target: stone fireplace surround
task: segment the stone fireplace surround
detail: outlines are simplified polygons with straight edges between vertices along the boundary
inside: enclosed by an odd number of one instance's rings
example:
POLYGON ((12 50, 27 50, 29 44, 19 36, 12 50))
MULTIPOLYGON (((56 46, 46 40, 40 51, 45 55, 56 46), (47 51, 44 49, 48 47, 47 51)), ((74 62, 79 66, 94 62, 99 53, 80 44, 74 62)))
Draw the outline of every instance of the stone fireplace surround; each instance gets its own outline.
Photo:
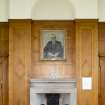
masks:
POLYGON ((60 95, 60 105, 67 105, 65 104, 72 105, 76 105, 76 93, 77 95, 76 90, 76 82, 75 80, 63 79, 31 79, 30 82, 30 105, 39 105, 43 104, 47 105, 46 102, 46 98, 45 94, 50 93, 59 93, 60 95))

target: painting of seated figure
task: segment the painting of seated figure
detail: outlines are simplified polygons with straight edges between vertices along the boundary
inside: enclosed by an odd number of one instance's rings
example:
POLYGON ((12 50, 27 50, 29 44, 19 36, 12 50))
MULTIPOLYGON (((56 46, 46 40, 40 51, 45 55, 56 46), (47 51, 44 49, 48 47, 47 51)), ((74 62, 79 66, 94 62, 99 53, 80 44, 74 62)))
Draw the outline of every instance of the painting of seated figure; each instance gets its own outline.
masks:
POLYGON ((65 34, 66 34, 65 30, 41 30, 41 38, 40 36, 41 40, 40 39, 41 43, 41 60, 64 60, 65 58, 65 34))

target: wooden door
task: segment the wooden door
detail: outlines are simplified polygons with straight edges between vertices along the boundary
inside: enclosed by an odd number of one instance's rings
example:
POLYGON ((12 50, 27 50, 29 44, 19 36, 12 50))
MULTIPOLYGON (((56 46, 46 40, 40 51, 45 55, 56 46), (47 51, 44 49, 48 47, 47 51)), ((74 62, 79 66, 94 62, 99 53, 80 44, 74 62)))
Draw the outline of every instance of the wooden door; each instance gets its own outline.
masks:
POLYGON ((99 94, 100 92, 99 97, 99 105, 105 105, 105 57, 100 57, 100 66, 99 64, 100 68, 100 78, 99 81, 100 79, 99 84, 100 82, 99 90, 99 94))
POLYGON ((8 105, 8 57, 0 57, 0 105, 8 105))

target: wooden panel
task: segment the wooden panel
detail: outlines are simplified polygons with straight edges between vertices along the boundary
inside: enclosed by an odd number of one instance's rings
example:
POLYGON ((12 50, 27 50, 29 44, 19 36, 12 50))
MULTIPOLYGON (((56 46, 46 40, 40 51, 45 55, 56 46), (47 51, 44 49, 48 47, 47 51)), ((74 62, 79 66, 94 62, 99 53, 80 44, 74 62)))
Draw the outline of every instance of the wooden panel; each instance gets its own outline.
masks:
POLYGON ((100 63, 100 71, 99 75, 100 73, 99 77, 100 75, 99 80, 99 105, 105 105, 105 88, 104 87, 105 81, 104 76, 105 78, 105 22, 100 22, 99 25, 99 49, 100 63))
POLYGON ((99 101, 99 105, 105 105, 105 57, 100 57, 100 94, 99 101))
POLYGON ((99 56, 105 56, 105 22, 100 22, 99 25, 99 56))
POLYGON ((0 22, 0 105, 8 105, 8 60, 9 50, 8 52, 9 44, 9 30, 8 23, 6 22, 0 22))
POLYGON ((1 23, 0 21, 0 56, 8 56, 9 52, 8 48, 9 50, 9 30, 8 23, 6 22, 1 23))
POLYGON ((2 80, 3 76, 2 65, 2 59, 0 57, 0 105, 3 105, 3 97, 2 84, 2 80))
POLYGON ((80 39, 81 41, 80 40, 81 54, 80 52, 81 59, 80 57, 82 71, 81 74, 81 76, 91 76, 92 68, 92 37, 93 37, 92 33, 92 29, 84 28, 85 27, 81 28, 81 35, 80 39))
POLYGON ((31 77, 34 78, 34 77, 41 78, 46 78, 50 77, 51 72, 57 72, 61 79, 62 78, 75 78, 75 25, 73 21, 33 21, 32 26, 32 66, 31 77), (40 30, 42 29, 47 29, 45 30, 54 29, 65 29, 67 31, 67 35, 65 39, 66 43, 66 60, 64 61, 41 61, 40 58, 40 30))
POLYGON ((97 20, 77 20, 76 23, 76 63, 77 79, 77 87, 78 101, 78 105, 98 105, 98 29, 97 20), (92 90, 82 90, 82 77, 92 77, 92 90))
POLYGON ((30 68, 31 50, 31 21, 27 20, 28 21, 24 20, 19 20, 17 21, 10 21, 10 30, 9 37, 10 35, 9 42, 9 55, 10 53, 9 62, 9 105, 28 105, 29 99, 29 95, 28 91, 29 93, 28 86, 28 76, 30 68))
POLYGON ((0 57, 0 105, 8 105, 8 57, 0 57))

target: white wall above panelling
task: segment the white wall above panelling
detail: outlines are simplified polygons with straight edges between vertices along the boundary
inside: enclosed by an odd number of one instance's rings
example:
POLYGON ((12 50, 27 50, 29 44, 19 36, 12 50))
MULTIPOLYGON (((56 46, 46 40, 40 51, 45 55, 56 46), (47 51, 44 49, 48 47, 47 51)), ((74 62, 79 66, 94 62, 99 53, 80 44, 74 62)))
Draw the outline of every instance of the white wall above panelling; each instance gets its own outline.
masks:
POLYGON ((93 18, 94 19, 98 18, 98 4, 97 0, 92 0, 90 4, 90 1, 88 0, 42 0, 44 1, 40 0, 32 0, 36 2, 34 3, 33 3, 32 16, 33 19, 73 19, 78 18, 82 19, 80 18, 86 19, 90 18, 91 19, 93 18))
POLYGON ((12 19, 28 19, 26 18, 30 19, 31 18, 30 14, 31 6, 31 1, 33 0, 8 0, 10 1, 10 5, 9 8, 10 6, 9 11, 9 18, 12 19))
POLYGON ((97 0, 92 0, 90 4, 90 1, 88 0, 9 0, 11 1, 10 4, 10 18, 31 18, 36 20, 45 19, 43 20, 50 19, 65 19, 82 18, 86 19, 89 18, 95 18, 99 17, 97 15, 98 13, 97 8, 98 10, 97 4, 97 0))
POLYGON ((31 16, 32 14, 32 19, 36 20, 43 19, 47 20, 46 19, 48 20, 51 19, 51 20, 55 19, 59 20, 57 19, 68 19, 66 20, 70 19, 68 20, 76 18, 75 17, 75 8, 74 8, 72 3, 68 0, 39 0, 32 5, 32 9, 31 16))
POLYGON ((8 21, 9 9, 9 4, 8 0, 0 0, 0 21, 4 22, 7 21, 8 21))
POLYGON ((99 6, 98 9, 99 7, 98 13, 99 17, 99 21, 105 21, 105 0, 99 0, 98 2, 99 6))
POLYGON ((98 18, 98 0, 71 0, 73 3, 75 7, 76 13, 76 14, 75 18, 84 19, 93 19, 98 18))
POLYGON ((99 18, 100 21, 105 21, 105 0, 0 0, 0 21, 7 21, 9 17, 9 19, 28 19, 41 20, 39 19, 46 20, 54 19, 57 20, 63 20, 80 19, 95 19, 99 18))

